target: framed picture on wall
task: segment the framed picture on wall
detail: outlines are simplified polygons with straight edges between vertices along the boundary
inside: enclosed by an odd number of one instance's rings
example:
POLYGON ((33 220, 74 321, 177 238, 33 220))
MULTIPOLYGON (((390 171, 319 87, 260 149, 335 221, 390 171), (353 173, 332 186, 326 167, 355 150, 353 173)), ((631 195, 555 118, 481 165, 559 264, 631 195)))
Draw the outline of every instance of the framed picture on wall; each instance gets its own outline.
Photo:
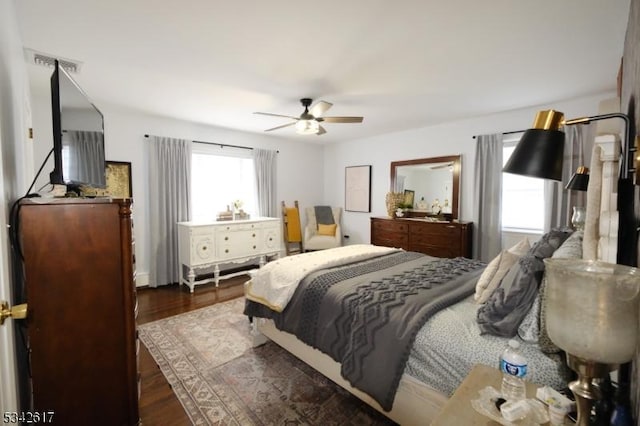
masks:
POLYGON ((109 195, 115 198, 132 198, 132 189, 131 166, 131 162, 111 161, 106 161, 106 188, 109 195))
POLYGON ((404 190, 404 203, 405 207, 409 208, 413 208, 414 203, 415 193, 413 190, 404 190))
POLYGON ((345 210, 355 212, 371 212, 371 165, 365 165, 363 166, 349 166, 345 168, 345 210))

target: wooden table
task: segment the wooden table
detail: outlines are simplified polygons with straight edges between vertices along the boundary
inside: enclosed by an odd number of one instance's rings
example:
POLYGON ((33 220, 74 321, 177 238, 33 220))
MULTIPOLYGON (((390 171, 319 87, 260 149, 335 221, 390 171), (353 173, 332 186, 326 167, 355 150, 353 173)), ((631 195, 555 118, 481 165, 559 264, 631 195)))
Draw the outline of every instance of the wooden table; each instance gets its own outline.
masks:
MULTIPOLYGON (((444 426, 475 425, 500 426, 500 424, 486 417, 475 411, 471 405, 471 400, 478 398, 480 390, 488 386, 492 386, 499 391, 501 387, 502 376, 500 370, 481 364, 477 364, 457 389, 431 424, 433 426, 444 426)), ((535 398, 536 391, 539 386, 526 381, 526 394, 527 398, 535 398)))

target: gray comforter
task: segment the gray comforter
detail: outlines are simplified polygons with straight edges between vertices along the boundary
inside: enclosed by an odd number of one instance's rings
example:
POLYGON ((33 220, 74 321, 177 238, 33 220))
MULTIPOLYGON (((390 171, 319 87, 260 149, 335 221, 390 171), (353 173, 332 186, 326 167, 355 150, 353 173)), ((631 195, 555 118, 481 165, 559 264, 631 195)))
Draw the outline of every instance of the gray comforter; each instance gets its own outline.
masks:
POLYGON ((422 254, 402 251, 343 266, 321 270, 310 274, 300 283, 286 309, 280 314, 253 302, 246 302, 245 315, 272 318, 279 329, 294 334, 305 343, 324 352, 340 363, 342 376, 354 386, 376 399, 385 410, 390 410, 416 334, 428 319, 440 310, 461 300, 473 293, 477 279, 486 264, 463 258, 443 259, 426 256, 422 254))

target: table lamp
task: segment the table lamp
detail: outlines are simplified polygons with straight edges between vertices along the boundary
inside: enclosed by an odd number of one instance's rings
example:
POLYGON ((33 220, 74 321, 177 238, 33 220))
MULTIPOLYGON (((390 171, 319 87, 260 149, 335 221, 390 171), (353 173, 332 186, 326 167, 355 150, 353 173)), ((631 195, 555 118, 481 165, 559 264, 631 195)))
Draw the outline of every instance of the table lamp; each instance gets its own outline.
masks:
POLYGON ((578 374, 578 380, 570 383, 569 387, 575 396, 578 414, 577 426, 587 426, 593 403, 600 398, 599 390, 592 384, 594 378, 603 378, 611 371, 618 369, 619 365, 631 361, 634 357, 640 331, 640 270, 623 265, 578 259, 549 259, 544 259, 546 279, 546 314, 547 332, 553 343, 566 352, 568 366, 578 374))
MULTIPOLYGON (((584 166, 579 166, 568 183, 564 189, 581 191, 587 191, 589 179, 589 169, 584 166)), ((573 213, 571 219, 572 226, 576 230, 583 230, 584 228, 586 217, 586 211, 584 206, 573 206, 573 213)))
POLYGON ((583 191, 587 191, 589 180, 589 169, 584 166, 579 166, 576 171, 572 176, 569 182, 565 187, 565 189, 583 191))

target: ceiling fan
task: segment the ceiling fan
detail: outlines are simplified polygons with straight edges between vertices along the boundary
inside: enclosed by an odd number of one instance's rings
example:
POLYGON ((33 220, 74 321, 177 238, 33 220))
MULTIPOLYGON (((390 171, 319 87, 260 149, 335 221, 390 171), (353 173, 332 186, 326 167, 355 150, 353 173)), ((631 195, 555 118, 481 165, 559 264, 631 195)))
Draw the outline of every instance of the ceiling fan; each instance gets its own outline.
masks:
POLYGON ((303 98, 299 100, 304 107, 304 111, 299 117, 261 112, 255 112, 254 114, 266 115, 271 116, 288 118, 294 120, 293 122, 268 129, 264 131, 271 131, 291 126, 295 126, 297 134, 314 134, 321 135, 327 132, 324 127, 319 124, 323 122, 332 123, 361 123, 364 117, 323 117, 323 114, 334 104, 324 101, 319 101, 310 108, 313 99, 308 98, 303 98))

